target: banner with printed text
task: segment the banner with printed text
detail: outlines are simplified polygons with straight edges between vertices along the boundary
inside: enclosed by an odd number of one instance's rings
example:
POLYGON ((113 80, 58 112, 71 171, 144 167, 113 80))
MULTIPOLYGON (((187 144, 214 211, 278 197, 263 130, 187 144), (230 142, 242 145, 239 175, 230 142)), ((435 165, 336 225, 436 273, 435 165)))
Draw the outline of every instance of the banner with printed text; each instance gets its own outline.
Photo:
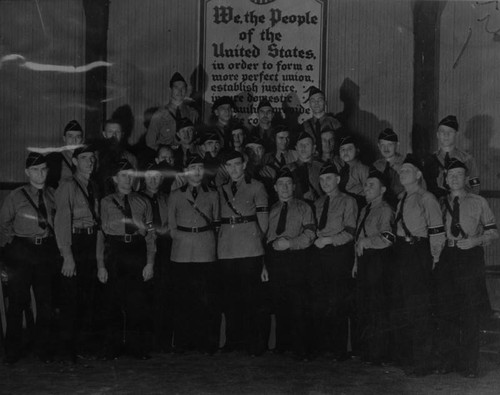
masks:
POLYGON ((306 90, 312 85, 322 88, 324 83, 324 65, 326 54, 326 2, 322 0, 202 0, 202 31, 200 54, 204 73, 204 110, 206 115, 210 110, 212 103, 221 96, 230 96, 234 99, 239 117, 255 124, 255 113, 259 101, 265 98, 269 100, 275 111, 285 116, 295 113, 295 118, 302 114, 310 112, 308 106, 304 103, 307 98, 306 90))

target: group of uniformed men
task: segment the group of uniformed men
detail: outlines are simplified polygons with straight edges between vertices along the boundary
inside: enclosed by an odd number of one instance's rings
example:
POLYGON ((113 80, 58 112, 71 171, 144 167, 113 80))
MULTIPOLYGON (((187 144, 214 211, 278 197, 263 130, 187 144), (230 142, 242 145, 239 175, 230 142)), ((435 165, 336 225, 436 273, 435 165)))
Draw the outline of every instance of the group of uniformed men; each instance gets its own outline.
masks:
POLYGON ((349 358, 348 347, 368 364, 399 363, 408 374, 458 371, 468 377, 477 377, 479 346, 479 318, 487 303, 484 275, 483 247, 498 236, 494 217, 485 199, 477 194, 479 183, 473 158, 454 146, 459 126, 455 116, 445 117, 437 127, 438 151, 423 162, 398 153, 398 135, 388 128, 380 133, 378 144, 382 158, 369 167, 362 163, 356 139, 343 129, 337 118, 326 112, 324 92, 312 86, 308 99, 313 114, 295 139, 295 150, 290 149, 291 131, 285 126, 272 124, 273 108, 267 100, 259 103, 259 126, 250 131, 234 119, 234 104, 229 97, 220 98, 213 106, 214 123, 197 135, 197 112, 185 104, 186 83, 178 72, 170 80, 171 100, 154 114, 144 137, 148 148, 138 162, 121 139, 121 123, 113 119, 105 122, 102 141, 83 145, 84 133, 77 121, 71 121, 64 130, 65 150, 46 156, 30 151, 25 166, 29 184, 13 191, 4 201, 0 214, 3 253, 8 274, 8 316, 5 363, 13 364, 23 356, 22 317, 29 309, 31 286, 36 299, 36 353, 46 363, 56 355, 75 361, 85 344, 84 332, 94 330, 99 315, 103 337, 102 357, 117 358, 125 342, 130 355, 147 360, 152 332, 155 350, 182 352, 194 349, 211 355, 218 350, 222 312, 225 319, 225 344, 221 351, 244 350, 255 356, 267 351, 271 312, 276 317, 276 353, 292 352, 301 361, 323 354, 340 361, 349 358), (59 315, 56 341, 52 323, 56 309, 59 315))

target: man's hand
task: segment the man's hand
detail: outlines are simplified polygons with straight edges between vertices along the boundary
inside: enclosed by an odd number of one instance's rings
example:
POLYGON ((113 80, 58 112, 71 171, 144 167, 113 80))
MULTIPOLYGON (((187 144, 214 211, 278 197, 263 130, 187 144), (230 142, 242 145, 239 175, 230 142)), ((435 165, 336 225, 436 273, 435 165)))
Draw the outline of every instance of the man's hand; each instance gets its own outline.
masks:
POLYGON ((481 244, 481 240, 480 237, 470 237, 472 238, 468 238, 460 240, 457 243, 458 248, 463 250, 467 250, 475 247, 481 244))
POLYGON ((149 263, 145 265, 142 272, 144 281, 148 281, 149 280, 153 277, 154 273, 154 265, 150 263, 149 263))
POLYGON ((97 275, 100 282, 104 284, 107 283, 108 277, 108 273, 106 268, 104 267, 99 267, 98 270, 97 275))
POLYGON ((261 281, 264 282, 268 282, 269 280, 269 275, 266 266, 263 266, 261 273, 261 281))
POLYGON ((61 271, 62 275, 66 277, 72 277, 76 275, 76 267, 73 256, 69 255, 64 257, 64 260, 61 271))
POLYGON ((290 248, 290 244, 289 240, 283 238, 279 238, 273 242, 273 248, 278 251, 281 251, 286 250, 290 248))
POLYGON ((314 243, 316 247, 320 248, 321 249, 325 247, 326 245, 331 244, 331 238, 329 237, 318 237, 320 238, 316 239, 314 243))
POLYGON ((356 253, 358 256, 362 256, 364 251, 366 248, 368 244, 368 239, 366 238, 361 238, 357 241, 356 246, 356 253))
POLYGON ((352 271, 352 278, 357 278, 358 265, 357 260, 356 258, 352 271))

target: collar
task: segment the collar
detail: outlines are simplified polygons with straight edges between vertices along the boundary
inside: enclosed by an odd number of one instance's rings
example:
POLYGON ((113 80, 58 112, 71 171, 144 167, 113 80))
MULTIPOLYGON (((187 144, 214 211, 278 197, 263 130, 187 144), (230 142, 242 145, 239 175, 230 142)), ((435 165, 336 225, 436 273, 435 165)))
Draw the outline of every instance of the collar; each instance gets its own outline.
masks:
POLYGON ((378 197, 371 202, 368 202, 367 200, 367 204, 371 204, 371 209, 372 209, 381 205, 382 205, 383 200, 383 196, 382 195, 378 197))

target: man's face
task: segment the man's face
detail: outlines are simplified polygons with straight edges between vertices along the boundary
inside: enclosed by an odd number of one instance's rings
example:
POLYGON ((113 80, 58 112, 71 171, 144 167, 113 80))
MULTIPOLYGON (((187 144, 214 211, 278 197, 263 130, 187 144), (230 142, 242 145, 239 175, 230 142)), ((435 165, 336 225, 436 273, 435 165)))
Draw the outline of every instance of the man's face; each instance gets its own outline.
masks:
POLYGON ((401 166, 399 173, 400 181, 403 186, 410 185, 418 181, 418 180, 422 175, 420 171, 414 166, 412 164, 406 163, 401 166))
POLYGON ((259 120, 259 124, 262 126, 269 126, 272 120, 273 116, 273 111, 272 107, 266 106, 259 109, 258 114, 259 120))
POLYGON ((449 170, 447 173, 446 180, 449 186, 452 191, 459 191, 464 189, 466 185, 467 179, 467 177, 465 169, 461 168, 456 168, 449 170))
POLYGON ((107 123, 104 128, 103 135, 105 139, 113 139, 113 138, 118 142, 120 142, 122 138, 122 132, 121 125, 117 123, 107 123))
POLYGON ((85 152, 78 155, 77 158, 73 158, 72 160, 78 172, 89 175, 93 172, 95 166, 96 160, 95 154, 92 152, 85 152))
POLYGON ((246 166, 245 162, 240 158, 235 158, 226 162, 225 166, 226 170, 233 181, 237 181, 238 180, 244 175, 244 171, 246 166))
POLYGON ((356 146, 354 144, 350 143, 349 144, 345 144, 340 147, 339 152, 340 157, 343 161, 348 163, 352 161, 356 158, 357 152, 356 146))
POLYGON ((212 157, 216 157, 218 153, 218 140, 207 140, 203 145, 203 149, 205 153, 209 153, 212 157))
POLYGON ((30 168, 25 169, 25 173, 28 177, 30 181, 30 183, 41 187, 45 184, 46 179, 48 171, 48 168, 46 163, 42 163, 42 164, 28 167, 30 168))
POLYGON ((444 148, 452 147, 455 145, 455 141, 457 132, 456 130, 450 127, 444 125, 440 125, 438 128, 437 132, 437 136, 439 147, 444 148))
POLYGON ((233 144, 235 148, 239 148, 242 146, 244 138, 244 134, 242 129, 236 129, 231 132, 233 141, 233 144))
POLYGON ((385 159, 389 159, 394 157, 396 153, 397 147, 398 142, 389 141, 381 139, 380 141, 379 139, 378 146, 380 151, 382 155, 385 159))
POLYGON ((324 95, 321 93, 317 93, 313 95, 312 95, 309 101, 311 110, 313 114, 320 114, 324 112, 325 110, 325 102, 324 95))
POLYGON ((202 180, 204 175, 204 165, 200 163, 196 163, 190 165, 185 169, 188 181, 189 182, 193 184, 197 184, 201 183, 202 180))
POLYGON ((82 144, 83 140, 83 132, 81 131, 69 130, 71 131, 67 131, 63 137, 63 142, 67 145, 69 146, 78 145, 82 144))
POLYGON ((387 189, 383 186, 378 178, 369 178, 365 181, 364 186, 364 190, 367 202, 368 201, 369 202, 373 201, 382 195, 386 190, 387 189))
POLYGON ((334 133, 331 131, 326 131, 321 134, 321 136, 322 152, 330 154, 334 149, 334 133))
POLYGON ((336 174, 332 173, 328 173, 326 174, 320 175, 319 179, 320 181, 320 185, 323 190, 326 194, 329 194, 333 192, 338 189, 338 186, 339 178, 336 174))
POLYGON ((264 147, 260 144, 248 144, 247 146, 247 150, 249 157, 250 161, 254 164, 260 164, 264 156, 265 152, 265 151, 264 147))
POLYGON ((181 102, 183 101, 185 97, 187 92, 187 88, 186 84, 182 81, 177 81, 173 83, 171 90, 171 99, 176 102, 181 102))
POLYGON ((312 138, 304 138, 300 140, 299 140, 296 145, 296 149, 299 155, 299 157, 302 161, 306 161, 310 159, 312 157, 315 147, 314 142, 313 144, 312 138))
POLYGON ((185 145, 189 145, 192 141, 194 134, 194 129, 192 126, 188 126, 179 130, 177 133, 178 138, 181 144, 185 145))
POLYGON ((295 186, 292 179, 289 177, 280 177, 276 182, 274 188, 277 193, 280 200, 283 201, 287 201, 293 197, 294 189, 295 191, 295 186))
POLYGON ((218 119, 221 123, 226 124, 230 121, 233 115, 233 110, 231 105, 229 104, 224 104, 217 107, 217 108, 214 112, 218 119))
POLYGON ((131 191, 132 187, 133 179, 133 171, 131 170, 123 170, 118 172, 114 177, 113 175, 113 179, 117 186, 117 188, 123 191, 131 191))
POLYGON ((278 151, 286 151, 288 148, 290 139, 289 138, 289 132, 287 131, 282 131, 278 133, 277 133, 275 138, 276 146, 278 151))
POLYGON ((159 163, 163 161, 166 161, 169 165, 173 165, 174 163, 174 156, 172 150, 168 148, 164 147, 163 147, 158 151, 157 158, 157 162, 159 163))
POLYGON ((145 180, 146 188, 149 190, 153 191, 157 191, 159 188, 161 184, 163 178, 161 172, 160 172, 156 170, 151 171, 151 170, 145 172, 145 180))

